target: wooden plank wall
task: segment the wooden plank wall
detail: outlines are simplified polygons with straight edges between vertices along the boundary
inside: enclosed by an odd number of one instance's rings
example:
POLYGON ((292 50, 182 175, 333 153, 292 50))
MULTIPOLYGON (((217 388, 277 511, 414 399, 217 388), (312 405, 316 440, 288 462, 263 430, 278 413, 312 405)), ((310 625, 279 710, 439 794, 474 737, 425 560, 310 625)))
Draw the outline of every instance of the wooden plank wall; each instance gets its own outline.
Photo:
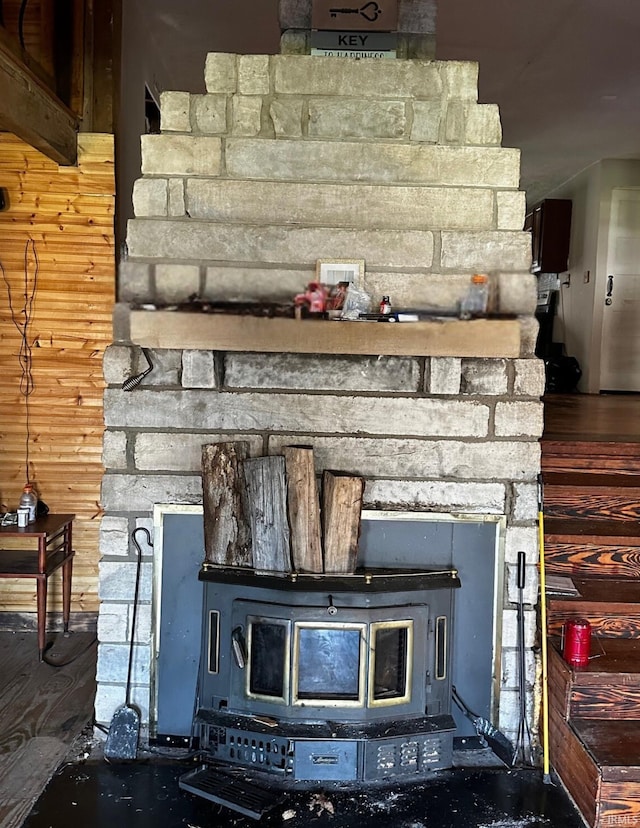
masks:
MULTIPOLYGON (((8 209, 0 212, 0 263, 11 289, 14 311, 20 324, 24 321, 25 293, 30 294, 35 274, 35 255, 39 264, 28 338, 32 348, 33 393, 29 396, 29 476, 52 513, 75 513, 74 534, 75 557, 71 611, 98 611, 98 538, 102 473, 103 395, 102 357, 112 338, 112 314, 115 291, 114 212, 114 156, 112 135, 80 134, 78 141, 78 167, 61 167, 9 133, 0 133, 0 184, 8 193, 8 209), (25 252, 27 264, 25 292, 25 252)), ((11 318, 6 282, 0 280, 0 501, 5 508, 15 509, 26 475, 26 397, 21 393, 20 336, 11 318)), ((35 612, 35 580, 0 580, 0 612, 35 612)), ((58 573, 50 579, 50 610, 61 610, 60 579, 58 573)))

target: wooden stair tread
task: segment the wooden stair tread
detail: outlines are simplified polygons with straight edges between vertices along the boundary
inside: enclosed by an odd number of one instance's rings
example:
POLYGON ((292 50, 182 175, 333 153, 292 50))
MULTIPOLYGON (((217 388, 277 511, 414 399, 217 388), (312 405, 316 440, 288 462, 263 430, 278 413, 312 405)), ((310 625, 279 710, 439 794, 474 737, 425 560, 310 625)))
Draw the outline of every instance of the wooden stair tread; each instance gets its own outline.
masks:
POLYGON ((609 520, 600 520, 573 518, 549 517, 544 520, 544 529, 545 543, 580 542, 587 542, 600 545, 613 545, 640 546, 640 526, 637 521, 609 520))
POLYGON ((579 439, 573 439, 568 435, 544 431, 541 441, 542 454, 558 453, 576 455, 581 453, 611 455, 619 456, 623 455, 640 456, 640 436, 631 434, 620 434, 619 439, 611 440, 604 439, 596 433, 581 432, 579 439))
POLYGON ((575 600, 609 604, 630 603, 640 603, 640 579, 625 579, 621 580, 609 578, 582 578, 572 577, 573 582, 579 593, 575 600))
POLYGON ((572 719, 570 725, 600 769, 603 781, 640 782, 640 756, 637 748, 640 743, 640 720, 584 719, 572 719))
MULTIPOLYGON (((592 639, 591 648, 591 658, 587 666, 580 668, 574 668, 567 664, 567 668, 571 671, 571 682, 573 686, 597 686, 608 683, 614 679, 617 684, 623 685, 640 684, 640 640, 627 638, 600 638, 596 641, 592 639)), ((554 638, 549 641, 561 659, 561 644, 559 638, 554 638)))
POLYGON ((551 487, 588 487, 609 489, 628 488, 640 490, 640 475, 627 474, 623 475, 610 472, 599 472, 595 471, 573 472, 547 471, 543 475, 544 488, 551 487))

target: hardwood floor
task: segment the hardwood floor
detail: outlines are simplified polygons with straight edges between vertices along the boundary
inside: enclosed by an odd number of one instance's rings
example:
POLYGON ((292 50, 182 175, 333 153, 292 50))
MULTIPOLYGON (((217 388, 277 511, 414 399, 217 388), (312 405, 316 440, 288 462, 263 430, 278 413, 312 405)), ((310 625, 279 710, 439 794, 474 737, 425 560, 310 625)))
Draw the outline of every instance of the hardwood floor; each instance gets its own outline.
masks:
POLYGON ((544 397, 545 408, 544 415, 544 439, 574 439, 584 441, 597 441, 610 440, 616 442, 640 442, 640 394, 610 394, 606 395, 574 394, 549 394, 544 397))
POLYGON ((52 635, 53 645, 46 654, 46 662, 38 661, 37 633, 33 632, 0 632, 0 828, 18 828, 53 774, 69 755, 75 743, 79 744, 81 735, 92 722, 95 691, 96 644, 94 633, 77 632, 65 637, 61 634, 52 635))

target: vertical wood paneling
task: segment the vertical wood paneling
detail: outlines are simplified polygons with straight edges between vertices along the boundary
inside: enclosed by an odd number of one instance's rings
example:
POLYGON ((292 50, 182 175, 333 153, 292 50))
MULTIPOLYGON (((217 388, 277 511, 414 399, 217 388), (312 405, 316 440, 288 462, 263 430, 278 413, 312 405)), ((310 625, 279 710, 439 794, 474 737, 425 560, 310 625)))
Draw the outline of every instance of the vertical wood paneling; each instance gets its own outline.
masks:
MULTIPOLYGON (((0 185, 8 191, 9 208, 0 213, 0 256, 20 324, 23 320, 25 285, 25 249, 28 262, 27 293, 34 277, 35 259, 27 245, 31 240, 38 258, 37 283, 30 327, 34 389, 29 398, 29 477, 52 512, 75 512, 74 535, 75 557, 71 611, 97 611, 97 575, 103 421, 102 398, 103 391, 102 362, 104 351, 112 338, 111 322, 115 288, 113 135, 80 134, 78 141, 78 167, 62 168, 9 133, 0 133, 0 185)), ((0 498, 3 508, 15 509, 26 475, 27 422, 25 398, 21 392, 20 336, 11 319, 6 284, 2 280, 0 287, 0 498)), ((0 611, 29 612, 35 611, 35 581, 0 581, 0 611)), ((50 579, 50 610, 62 608, 59 575, 50 579)))

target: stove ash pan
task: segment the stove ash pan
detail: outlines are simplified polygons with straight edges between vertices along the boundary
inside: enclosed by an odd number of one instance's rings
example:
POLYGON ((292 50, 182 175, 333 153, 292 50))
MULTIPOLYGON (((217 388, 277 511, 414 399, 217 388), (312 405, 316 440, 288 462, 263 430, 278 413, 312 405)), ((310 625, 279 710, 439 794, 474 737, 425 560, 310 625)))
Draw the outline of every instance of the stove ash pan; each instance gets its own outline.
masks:
POLYGON ((255 771, 285 785, 304 788, 327 782, 346 784, 397 782, 427 778, 434 770, 451 767, 454 724, 451 714, 450 654, 454 593, 460 584, 455 570, 391 571, 373 570, 353 575, 276 575, 209 567, 199 575, 205 583, 199 706, 194 723, 201 746, 213 763, 255 771))

